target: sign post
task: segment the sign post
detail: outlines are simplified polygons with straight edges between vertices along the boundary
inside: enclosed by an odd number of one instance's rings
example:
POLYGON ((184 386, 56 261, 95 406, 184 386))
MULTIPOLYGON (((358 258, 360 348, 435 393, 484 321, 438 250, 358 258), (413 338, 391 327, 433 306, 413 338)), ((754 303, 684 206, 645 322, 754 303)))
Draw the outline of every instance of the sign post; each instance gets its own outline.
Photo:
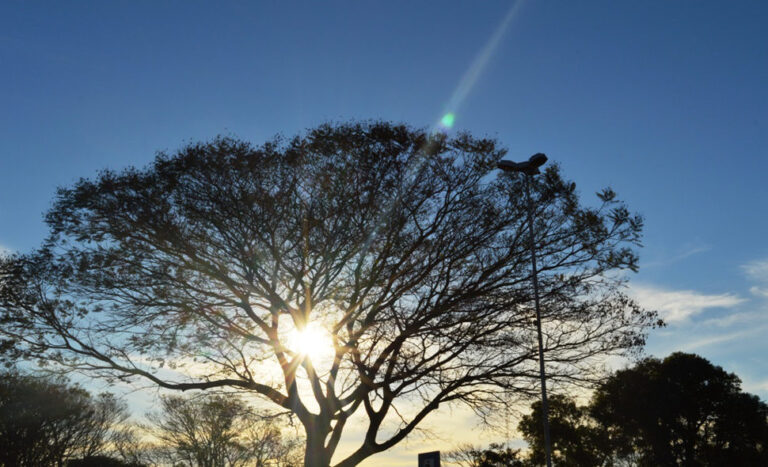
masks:
POLYGON ((432 451, 434 452, 418 453, 418 467, 440 467, 440 451, 432 451))

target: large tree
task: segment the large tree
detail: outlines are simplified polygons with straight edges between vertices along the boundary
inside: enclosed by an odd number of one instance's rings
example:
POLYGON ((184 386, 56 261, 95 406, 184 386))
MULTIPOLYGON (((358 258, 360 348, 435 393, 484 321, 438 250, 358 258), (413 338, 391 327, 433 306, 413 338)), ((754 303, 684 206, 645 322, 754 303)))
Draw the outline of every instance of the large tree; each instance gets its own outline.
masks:
MULTIPOLYGON (((363 442, 338 465, 352 465, 401 441, 442 404, 465 403, 485 416, 506 402, 505 395, 535 395, 538 370, 523 178, 496 174, 495 165, 505 152, 495 141, 462 134, 453 137, 386 123, 324 125, 289 140, 277 139, 258 146, 226 138, 189 146, 172 155, 160 154, 149 168, 108 171, 60 190, 46 219, 52 233, 40 250, 4 261, 0 300, 6 356, 32 358, 110 378, 143 378, 165 388, 179 390, 225 388, 250 391, 293 413, 306 429, 306 465, 329 465, 352 414, 365 415, 363 442), (326 352, 304 346, 308 341, 325 342, 326 352)), ((655 315, 640 308, 622 293, 623 270, 635 270, 642 222, 606 189, 594 207, 581 206, 574 184, 563 179, 553 164, 533 184, 548 377, 563 382, 587 383, 596 375, 602 356, 638 350, 655 315)))

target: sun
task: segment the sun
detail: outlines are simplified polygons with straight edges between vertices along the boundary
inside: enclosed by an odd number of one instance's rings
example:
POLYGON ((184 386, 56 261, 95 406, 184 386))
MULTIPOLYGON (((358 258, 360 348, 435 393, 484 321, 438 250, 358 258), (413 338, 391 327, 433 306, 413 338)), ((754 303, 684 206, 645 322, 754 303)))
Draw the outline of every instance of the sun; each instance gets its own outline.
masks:
POLYGON ((311 358, 314 362, 332 360, 334 353, 334 348, 332 339, 327 330, 317 323, 309 323, 303 330, 293 329, 288 336, 288 347, 295 352, 301 355, 311 358))

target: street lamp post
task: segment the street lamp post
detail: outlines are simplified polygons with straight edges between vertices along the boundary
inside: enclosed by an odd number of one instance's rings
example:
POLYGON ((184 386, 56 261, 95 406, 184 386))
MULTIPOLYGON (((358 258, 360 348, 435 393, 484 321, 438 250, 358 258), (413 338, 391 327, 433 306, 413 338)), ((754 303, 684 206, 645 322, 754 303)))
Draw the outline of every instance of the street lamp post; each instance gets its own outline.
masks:
POLYGON ((547 467, 551 467, 551 446, 548 416, 548 406, 546 388, 546 379, 544 359, 538 280, 537 275, 537 266, 535 250, 534 229, 534 208, 530 190, 533 175, 540 173, 539 168, 547 161, 547 157, 542 153, 537 153, 527 161, 517 163, 506 160, 500 161, 497 167, 506 172, 517 172, 525 174, 525 186, 528 209, 529 239, 532 268, 532 274, 538 343, 538 348, 541 384, 542 402, 542 421, 544 432, 546 463, 547 467))

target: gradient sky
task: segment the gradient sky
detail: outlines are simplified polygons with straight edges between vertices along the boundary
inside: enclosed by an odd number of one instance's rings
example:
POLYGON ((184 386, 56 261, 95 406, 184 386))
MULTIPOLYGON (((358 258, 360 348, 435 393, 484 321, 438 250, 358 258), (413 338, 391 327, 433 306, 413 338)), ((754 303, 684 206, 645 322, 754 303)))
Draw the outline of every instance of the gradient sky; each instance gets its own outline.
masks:
MULTIPOLYGON (((497 138, 519 160, 541 151, 559 163, 587 200, 601 187, 610 185, 647 220, 640 273, 631 277, 632 292, 643 304, 660 310, 670 325, 652 334, 647 353, 662 357, 675 350, 694 351, 742 377, 745 389, 768 400, 768 217, 765 210, 768 197, 768 4, 763 1, 715 2, 693 1, 600 2, 538 1, 485 1, 479 2, 334 1, 314 2, 3 2, 0 6, 0 248, 25 252, 39 244, 46 232, 42 219, 56 188, 108 167, 144 166, 158 150, 173 150, 188 142, 229 134, 259 143, 279 132, 289 136, 326 121, 382 118, 430 128, 447 112, 455 113, 455 128, 497 138)), ((421 444, 413 442, 365 465, 412 464, 421 444)))

